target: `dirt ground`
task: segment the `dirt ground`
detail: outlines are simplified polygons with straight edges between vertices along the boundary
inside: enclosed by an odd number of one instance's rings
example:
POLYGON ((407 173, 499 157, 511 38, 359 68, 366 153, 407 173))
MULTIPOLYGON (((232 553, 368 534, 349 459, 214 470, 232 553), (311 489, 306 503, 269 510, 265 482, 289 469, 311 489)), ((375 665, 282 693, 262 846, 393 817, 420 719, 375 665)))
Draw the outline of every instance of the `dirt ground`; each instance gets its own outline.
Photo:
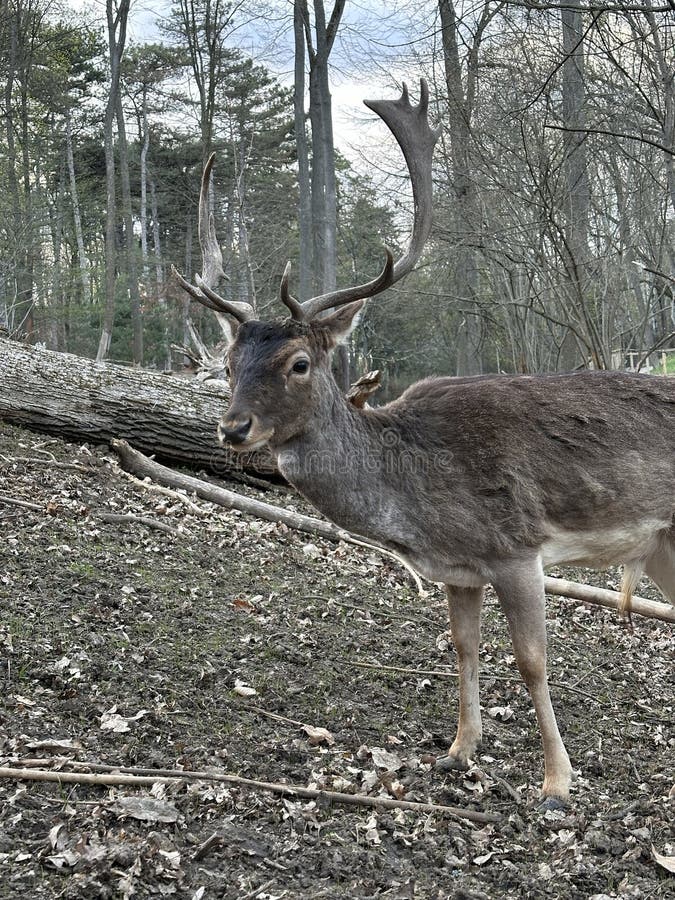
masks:
MULTIPOLYGON (((440 776, 431 764, 448 747, 457 721, 457 680, 454 651, 448 645, 444 596, 435 586, 423 601, 403 568, 363 549, 324 542, 200 502, 201 515, 177 500, 136 485, 121 473, 107 448, 71 445, 0 424, 0 766, 59 757, 110 765, 223 772, 265 781, 451 805, 501 815, 500 823, 483 825, 443 815, 326 804, 205 780, 142 787, 60 784, 0 778, 0 898, 211 898, 663 898, 675 896, 675 879, 651 854, 675 854, 674 754, 675 636, 670 625, 636 617, 632 635, 612 612, 556 598, 549 599, 550 680, 561 729, 578 776, 569 809, 542 813, 536 809, 543 757, 531 704, 519 676, 494 595, 488 595, 484 625, 481 680, 486 738, 471 771, 440 776), (100 512, 150 517, 170 527, 167 533, 137 522, 104 522, 100 512)), ((558 573, 616 588, 619 573, 566 572, 558 573)), ((279 489, 264 493, 267 501, 304 509, 295 494, 279 489)), ((661 599, 646 582, 638 593, 661 599)))

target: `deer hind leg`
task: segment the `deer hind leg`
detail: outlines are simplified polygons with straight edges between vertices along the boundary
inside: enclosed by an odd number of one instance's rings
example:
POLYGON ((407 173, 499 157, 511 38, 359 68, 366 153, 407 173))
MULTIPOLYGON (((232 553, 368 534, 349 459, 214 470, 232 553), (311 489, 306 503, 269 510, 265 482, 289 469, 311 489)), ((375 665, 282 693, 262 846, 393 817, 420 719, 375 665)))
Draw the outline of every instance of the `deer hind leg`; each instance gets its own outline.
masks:
POLYGON ((546 640, 545 599, 541 561, 537 559, 522 563, 512 563, 507 570, 502 569, 494 586, 507 620, 518 668, 526 684, 534 706, 542 739, 545 763, 545 776, 542 789, 544 798, 554 798, 564 802, 568 799, 572 773, 570 761, 559 732, 549 693, 546 669, 546 640))
POLYGON ((468 759, 474 756, 482 736, 482 726, 479 702, 479 684, 478 675, 481 607, 483 602, 484 588, 468 588, 446 585, 451 632, 457 655, 459 676, 459 718, 457 734, 447 756, 437 760, 437 768, 444 770, 468 768, 468 759))
POLYGON ((675 525, 666 535, 656 552, 646 560, 644 568, 647 574, 656 584, 665 597, 671 604, 675 604, 675 525))

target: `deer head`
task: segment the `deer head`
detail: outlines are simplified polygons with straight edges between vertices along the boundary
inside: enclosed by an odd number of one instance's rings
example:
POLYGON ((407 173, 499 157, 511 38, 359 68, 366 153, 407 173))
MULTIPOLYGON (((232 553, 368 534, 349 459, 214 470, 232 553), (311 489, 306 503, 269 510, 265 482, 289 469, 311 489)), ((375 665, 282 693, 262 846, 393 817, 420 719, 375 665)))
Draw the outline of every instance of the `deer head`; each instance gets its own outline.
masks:
POLYGON ((268 443, 274 448, 303 432, 317 405, 335 389, 330 366, 331 355, 336 346, 347 339, 356 325, 366 299, 380 293, 401 279, 412 270, 419 259, 431 227, 432 191, 432 154, 441 129, 432 129, 428 122, 428 88, 425 80, 421 80, 420 103, 411 105, 406 85, 398 100, 366 101, 366 105, 380 116, 393 133, 405 157, 412 185, 414 206, 414 223, 407 251, 395 263, 390 249, 385 248, 385 262, 379 275, 363 284, 334 291, 300 302, 289 291, 290 263, 286 265, 280 288, 280 299, 290 313, 289 317, 268 322, 257 321, 251 304, 225 300, 214 290, 223 274, 222 258, 208 201, 208 195, 214 156, 209 159, 203 173, 199 209, 199 237, 203 260, 203 274, 195 276, 195 286, 176 273, 179 282, 191 297, 231 323, 231 338, 228 354, 232 399, 229 409, 220 424, 219 437, 240 451, 251 451, 268 443))

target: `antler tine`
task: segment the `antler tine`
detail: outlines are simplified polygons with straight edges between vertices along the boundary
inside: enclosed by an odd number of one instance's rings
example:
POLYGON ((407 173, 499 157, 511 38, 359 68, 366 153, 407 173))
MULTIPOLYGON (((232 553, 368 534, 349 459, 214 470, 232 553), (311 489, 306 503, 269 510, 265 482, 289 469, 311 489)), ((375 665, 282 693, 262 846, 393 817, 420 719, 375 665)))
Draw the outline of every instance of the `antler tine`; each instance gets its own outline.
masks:
POLYGON ((367 106, 379 115, 392 132, 403 153, 409 171, 412 186, 414 207, 414 219, 413 230, 407 251, 394 265, 394 281, 398 281, 411 271, 418 261, 431 228, 433 191, 432 170, 432 159, 435 145, 441 133, 440 125, 432 129, 428 122, 429 89, 426 79, 422 78, 420 82, 420 101, 416 107, 409 102, 408 87, 404 82, 401 97, 395 101, 365 101, 367 106))
POLYGON ((222 252, 216 234, 214 219, 209 203, 209 190, 216 153, 212 153, 207 161, 202 175, 199 205, 198 233, 202 259, 203 275, 195 275, 196 288, 192 285, 173 267, 173 271, 181 287, 197 302, 219 313, 233 316, 240 324, 255 318, 255 311, 252 305, 246 302, 225 300, 214 289, 221 278, 227 278, 224 272, 222 252))
POLYGON ((209 196, 213 167, 215 160, 215 151, 209 157, 204 168, 202 176, 199 202, 198 235, 202 259, 202 278, 205 284, 213 289, 224 275, 222 251, 216 235, 214 218, 210 207, 209 196))
POLYGON ((381 274, 372 281, 360 286, 335 291, 311 299, 301 304, 303 319, 308 320, 316 316, 321 311, 375 295, 400 280, 413 269, 420 257, 431 228, 433 188, 432 175, 432 159, 435 145, 440 135, 440 127, 432 128, 428 121, 429 88, 425 79, 420 80, 420 100, 417 106, 410 104, 408 86, 403 83, 401 98, 394 100, 364 101, 386 124, 394 136, 405 158, 412 186, 414 206, 414 218, 412 234, 405 254, 394 264, 391 252, 386 248, 387 260, 381 274))
POLYGON ((342 289, 321 295, 306 301, 300 304, 301 320, 306 321, 310 320, 323 311, 362 299, 366 299, 381 292, 394 283, 394 260, 392 251, 388 247, 384 247, 386 257, 384 265, 378 276, 369 282, 361 285, 342 289))
POLYGON ((294 297, 289 293, 289 281, 291 269, 291 263, 289 260, 286 264, 281 281, 279 295, 280 300, 284 303, 290 311, 293 319, 300 321, 304 321, 304 314, 302 304, 294 297))

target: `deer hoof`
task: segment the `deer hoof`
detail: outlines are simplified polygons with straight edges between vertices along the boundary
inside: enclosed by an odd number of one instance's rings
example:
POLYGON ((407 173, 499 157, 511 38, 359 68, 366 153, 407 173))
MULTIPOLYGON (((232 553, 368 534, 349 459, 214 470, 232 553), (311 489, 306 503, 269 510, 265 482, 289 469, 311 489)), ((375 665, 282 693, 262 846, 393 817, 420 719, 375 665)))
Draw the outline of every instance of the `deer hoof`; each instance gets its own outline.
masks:
POLYGON ((435 765, 435 769, 440 772, 457 771, 463 771, 467 770, 469 766, 468 761, 459 757, 452 755, 448 755, 443 757, 439 757, 436 761, 435 765))
POLYGON ((569 804, 560 798, 553 796, 547 796, 536 806, 536 812, 543 813, 550 811, 566 810, 569 808, 569 804))

